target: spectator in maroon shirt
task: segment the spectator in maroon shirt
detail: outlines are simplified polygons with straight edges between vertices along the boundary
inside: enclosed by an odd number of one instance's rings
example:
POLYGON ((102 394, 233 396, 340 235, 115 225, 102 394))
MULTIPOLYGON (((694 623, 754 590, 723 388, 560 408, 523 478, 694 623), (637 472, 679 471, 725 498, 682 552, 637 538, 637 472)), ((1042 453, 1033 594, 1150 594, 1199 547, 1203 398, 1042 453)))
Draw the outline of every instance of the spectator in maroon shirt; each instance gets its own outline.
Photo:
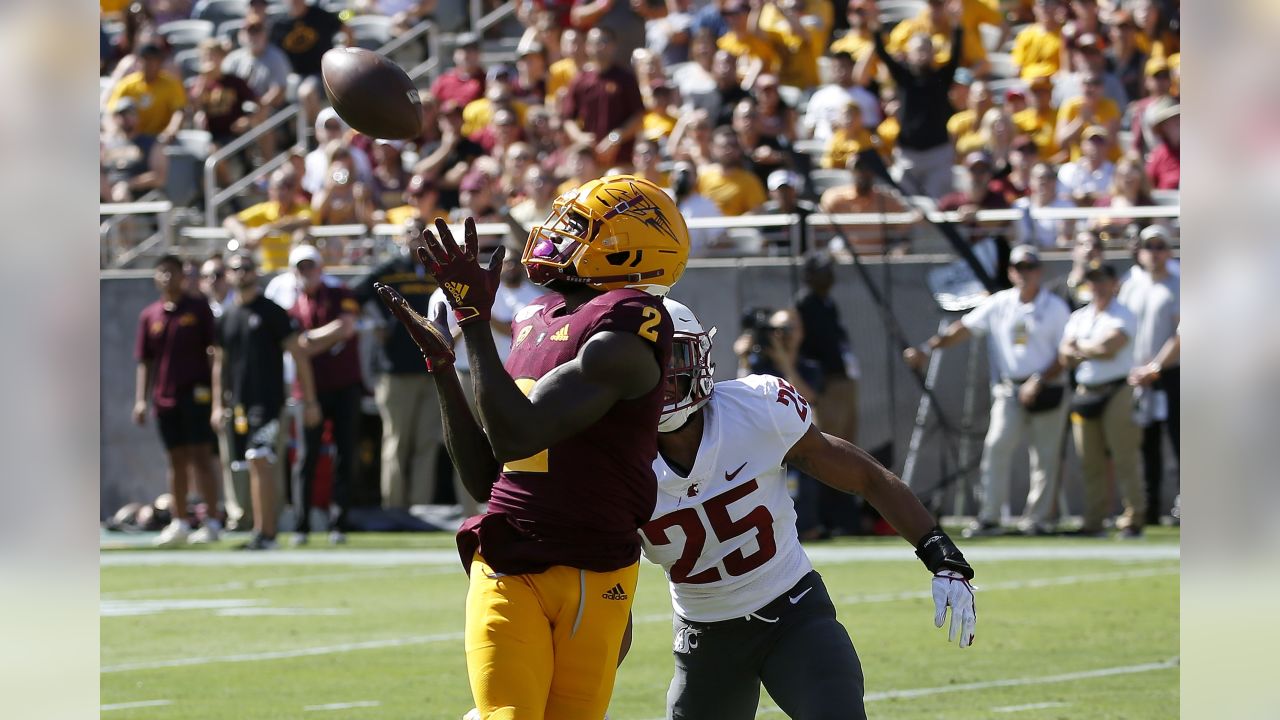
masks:
POLYGON ((594 27, 587 34, 586 47, 589 62, 585 70, 575 77, 564 100, 562 110, 565 128, 573 141, 591 145, 596 152, 598 164, 605 167, 630 164, 635 138, 642 126, 644 106, 636 76, 628 69, 615 63, 616 44, 613 32, 603 27, 594 27))
POLYGON ((464 33, 457 36, 457 41, 453 53, 454 67, 441 74, 431 85, 431 93, 441 105, 450 101, 461 107, 483 96, 485 89, 485 75, 480 63, 480 38, 473 33, 464 33))
POLYGON ((316 395, 323 421, 305 430, 303 460, 295 469, 294 497, 300 508, 293 543, 297 545, 306 544, 310 528, 309 511, 325 421, 332 422, 332 439, 336 452, 333 470, 333 491, 329 517, 329 539, 332 544, 345 543, 346 516, 354 480, 363 387, 355 322, 360 307, 347 287, 329 285, 323 279, 323 260, 318 250, 312 245, 298 245, 290 254, 289 265, 298 278, 301 292, 288 312, 298 323, 302 331, 300 343, 311 363, 316 395))
POLYGON ((1180 105, 1170 104, 1156 111, 1151 124, 1158 143, 1147 161, 1147 175, 1151 180, 1153 189, 1180 189, 1180 105))
MULTIPOLYGON (((222 66, 227 50, 220 39, 207 39, 200 44, 200 72, 188 90, 189 104, 194 113, 195 128, 209 131, 212 142, 210 154, 234 140, 261 119, 256 94, 241 77, 222 73, 222 66)), ((228 163, 216 165, 219 183, 225 186, 231 182, 228 163)))
POLYGON ((154 278, 161 297, 140 312, 135 348, 137 367, 133 419, 139 426, 145 423, 150 405, 154 407, 158 427, 169 462, 169 488, 176 505, 173 522, 155 539, 155 544, 165 546, 194 542, 215 542, 219 536, 222 524, 214 517, 218 503, 218 489, 211 450, 215 439, 209 423, 212 400, 210 352, 214 334, 214 318, 206 299, 187 293, 182 261, 174 255, 166 255, 156 263, 154 278), (187 495, 193 484, 211 511, 201 530, 192 533, 186 514, 187 495))
POLYGON ((942 197, 939 203, 939 210, 956 212, 959 216, 958 228, 962 237, 970 243, 975 254, 991 276, 999 282, 1005 277, 1010 249, 1007 237, 1009 227, 1006 221, 980 221, 975 218, 978 210, 1005 209, 1011 207, 1002 192, 1003 187, 993 179, 993 168, 990 156, 981 150, 967 154, 964 163, 969 175, 967 189, 950 193, 942 197))

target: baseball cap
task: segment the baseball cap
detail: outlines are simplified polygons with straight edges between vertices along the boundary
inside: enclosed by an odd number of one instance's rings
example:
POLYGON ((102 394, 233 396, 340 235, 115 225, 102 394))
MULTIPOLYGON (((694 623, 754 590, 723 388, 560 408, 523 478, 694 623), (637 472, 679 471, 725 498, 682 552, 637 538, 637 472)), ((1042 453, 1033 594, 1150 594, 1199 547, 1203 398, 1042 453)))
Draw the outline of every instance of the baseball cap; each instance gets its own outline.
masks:
POLYGON ((299 263, 309 260, 313 262, 318 266, 323 264, 323 260, 321 254, 315 246, 307 244, 302 244, 295 247, 290 251, 289 258, 289 267, 296 267, 299 263))
POLYGON ((992 158, 987 152, 979 150, 968 153, 965 157, 964 164, 965 168, 971 168, 978 164, 983 165, 989 168, 992 166, 992 158))
POLYGON ((1093 125, 1086 128, 1082 134, 1082 140, 1087 141, 1094 138, 1109 139, 1109 133, 1105 127, 1096 125, 1093 125))
POLYGON ((1154 56, 1147 60, 1144 69, 1145 76, 1150 77, 1162 72, 1170 72, 1170 66, 1168 60, 1163 56, 1154 56))
POLYGON ((497 64, 490 67, 487 72, 486 78, 488 82, 496 82, 499 78, 503 78, 510 80, 514 78, 516 74, 515 70, 510 65, 504 64, 497 64))
POLYGON ((1144 246, 1153 240, 1158 240, 1162 242, 1167 246, 1172 244, 1172 236, 1168 229, 1161 225, 1150 225, 1142 230, 1139 235, 1139 245, 1144 246))
POLYGON ((766 183, 768 190, 772 191, 784 186, 789 186, 797 190, 800 188, 800 179, 794 172, 784 169, 780 169, 772 172, 768 175, 766 183))
POLYGON ((1010 256, 1009 264, 1015 266, 1027 263, 1039 265, 1040 259, 1037 248, 1028 244, 1020 244, 1012 249, 1010 256))
POLYGON ((1117 277, 1116 271, 1111 265, 1095 260, 1090 262, 1086 271, 1085 276, 1085 280, 1095 280, 1104 277, 1114 279, 1117 277))
POLYGON ((1167 103, 1162 103, 1160 107, 1155 108, 1151 116, 1151 125, 1153 128, 1170 119, 1180 116, 1180 104, 1169 102, 1167 103))
POLYGON ((130 111, 136 111, 138 106, 135 100, 130 96, 122 96, 116 102, 112 110, 113 113, 118 114, 130 111))
POLYGON ((1099 49, 1100 46, 1098 37, 1092 33, 1085 32, 1077 36, 1074 43, 1077 49, 1099 49))
POLYGON ((315 126, 317 131, 323 129, 328 122, 332 120, 336 120, 342 129, 346 130, 346 124, 341 118, 333 107, 325 107, 319 111, 316 117, 315 126))
POLYGON ((470 32, 464 32, 456 35, 454 41, 454 48, 479 48, 480 40, 477 34, 470 32))

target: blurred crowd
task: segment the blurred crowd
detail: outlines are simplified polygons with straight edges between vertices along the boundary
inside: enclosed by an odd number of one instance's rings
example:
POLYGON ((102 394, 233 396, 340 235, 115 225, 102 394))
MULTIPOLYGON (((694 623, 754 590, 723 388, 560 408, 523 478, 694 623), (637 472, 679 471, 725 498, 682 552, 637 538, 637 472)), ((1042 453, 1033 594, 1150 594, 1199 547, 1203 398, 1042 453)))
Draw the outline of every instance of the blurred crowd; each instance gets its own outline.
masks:
MULTIPOLYGON (((518 42, 510 25, 446 35, 440 47, 442 67, 422 93, 423 136, 406 141, 376 141, 351 130, 326 105, 318 80, 320 56, 335 44, 351 43, 363 17, 390 16, 385 38, 446 11, 465 16, 460 0, 266 4, 265 0, 154 0, 125 4, 103 1, 102 201, 126 201, 166 187, 166 146, 190 129, 205 131, 203 153, 214 152, 292 101, 304 109, 308 138, 289 138, 287 128, 260 134, 237 161, 217 164, 219 187, 288 151, 282 168, 233 201, 227 225, 242 247, 260 251, 265 269, 278 269, 290 245, 311 241, 331 263, 360 264, 371 260, 350 238, 308 237, 310 226, 384 223, 434 215, 527 225, 542 217, 559 190, 604 173, 629 171, 669 188, 688 218, 822 210, 841 212, 952 209, 965 216, 982 209, 1149 206, 1180 187, 1179 0, 590 0, 524 0, 516 4, 518 42), (232 18, 207 37, 171 21, 228 9, 232 18), (503 27, 508 34, 505 52, 494 48, 503 27)), ((802 253, 813 242, 841 251, 910 250, 904 229, 865 233, 859 228, 794 241, 786 231, 751 233, 696 231, 694 253, 802 253)), ((962 223, 969 234, 999 234, 1009 242, 1068 248, 1077 229, 1072 221, 1031 219, 1013 224, 962 223)), ((1118 215, 1085 221, 1116 241, 1150 224, 1118 215)))

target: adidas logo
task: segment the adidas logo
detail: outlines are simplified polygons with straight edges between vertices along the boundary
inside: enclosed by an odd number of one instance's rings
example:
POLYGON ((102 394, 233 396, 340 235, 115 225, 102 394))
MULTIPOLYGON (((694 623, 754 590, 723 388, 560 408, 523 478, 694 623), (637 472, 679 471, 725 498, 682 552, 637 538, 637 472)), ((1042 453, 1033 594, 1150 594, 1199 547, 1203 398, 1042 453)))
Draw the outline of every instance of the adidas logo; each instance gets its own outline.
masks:
POLYGON ((469 285, 456 281, 444 282, 445 289, 449 292, 456 301, 460 301, 464 299, 469 290, 469 285))
POLYGON ((620 583, 604 593, 603 593, 601 597, 607 600, 627 600, 628 597, 620 583))
POLYGON ((569 327, 565 325, 553 334, 550 338, 550 340, 564 342, 569 340, 569 327))

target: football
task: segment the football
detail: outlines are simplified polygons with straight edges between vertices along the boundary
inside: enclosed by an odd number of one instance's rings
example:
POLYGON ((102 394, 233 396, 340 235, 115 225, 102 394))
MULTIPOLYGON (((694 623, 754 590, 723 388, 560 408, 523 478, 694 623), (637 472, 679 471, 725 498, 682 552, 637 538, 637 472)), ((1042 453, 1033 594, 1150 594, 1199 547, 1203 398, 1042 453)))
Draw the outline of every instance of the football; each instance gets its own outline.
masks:
POLYGON ((402 68, 375 52, 359 48, 344 47, 327 50, 322 59, 322 75, 325 91, 334 109, 345 122, 360 133, 376 138, 392 140, 416 139, 421 133, 421 112, 418 89, 402 68))

